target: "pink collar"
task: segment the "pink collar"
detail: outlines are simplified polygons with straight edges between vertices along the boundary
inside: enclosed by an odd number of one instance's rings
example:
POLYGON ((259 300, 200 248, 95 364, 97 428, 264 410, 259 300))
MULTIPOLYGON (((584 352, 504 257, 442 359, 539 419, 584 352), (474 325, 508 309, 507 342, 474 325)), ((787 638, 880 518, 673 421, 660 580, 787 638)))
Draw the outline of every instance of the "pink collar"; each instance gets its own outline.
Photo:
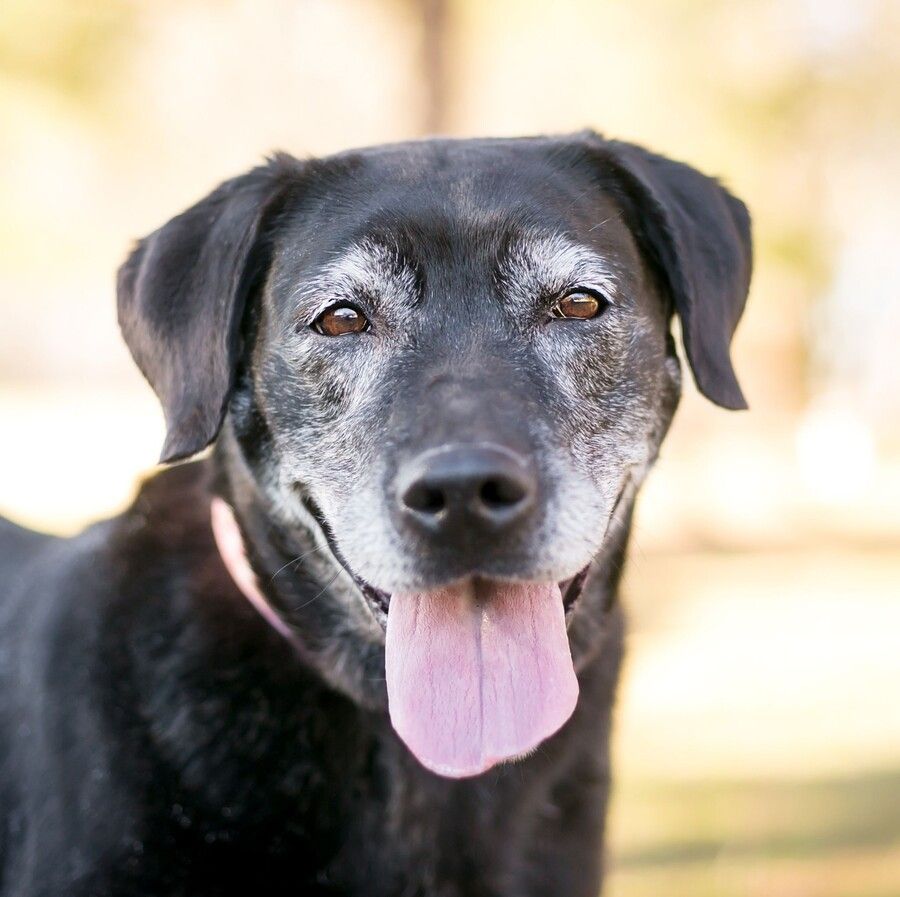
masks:
POLYGON ((217 547, 227 570, 237 586, 263 618, 277 631, 289 641, 295 641, 295 637, 290 628, 269 603, 258 586, 256 577, 247 558, 241 533, 232 510, 224 500, 213 496, 210 509, 212 529, 217 547))

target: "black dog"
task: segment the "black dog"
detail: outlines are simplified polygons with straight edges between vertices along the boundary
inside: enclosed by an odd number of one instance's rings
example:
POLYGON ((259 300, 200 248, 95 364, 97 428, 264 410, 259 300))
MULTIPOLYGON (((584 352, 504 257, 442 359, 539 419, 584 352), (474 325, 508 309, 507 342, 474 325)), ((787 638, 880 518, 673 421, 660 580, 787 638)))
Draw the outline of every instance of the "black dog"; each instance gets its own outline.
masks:
POLYGON ((119 273, 119 314, 125 340, 163 405, 168 428, 162 461, 184 460, 216 440, 212 458, 167 470, 146 482, 128 512, 65 541, 3 525, 0 531, 0 893, 5 897, 160 895, 596 895, 600 887, 609 721, 621 650, 622 621, 616 594, 636 491, 656 455, 677 404, 681 381, 669 322, 679 314, 687 359, 701 392, 721 406, 745 406, 728 355, 752 267, 747 209, 709 177, 636 147, 587 133, 559 139, 435 141, 374 148, 304 163, 285 156, 230 181, 140 243, 119 273))

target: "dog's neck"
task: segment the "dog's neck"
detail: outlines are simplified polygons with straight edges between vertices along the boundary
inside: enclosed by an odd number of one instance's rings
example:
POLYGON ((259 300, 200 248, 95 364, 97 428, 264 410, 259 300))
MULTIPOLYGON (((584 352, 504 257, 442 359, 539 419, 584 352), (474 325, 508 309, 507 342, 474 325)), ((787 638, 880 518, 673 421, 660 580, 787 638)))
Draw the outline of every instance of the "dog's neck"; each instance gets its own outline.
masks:
POLYGON ((226 569, 242 593, 268 624, 283 637, 293 643, 295 639, 295 635, 285 621, 272 606, 260 589, 253 571, 247 557, 242 535, 231 508, 224 499, 214 495, 211 503, 210 512, 211 525, 215 542, 226 569))

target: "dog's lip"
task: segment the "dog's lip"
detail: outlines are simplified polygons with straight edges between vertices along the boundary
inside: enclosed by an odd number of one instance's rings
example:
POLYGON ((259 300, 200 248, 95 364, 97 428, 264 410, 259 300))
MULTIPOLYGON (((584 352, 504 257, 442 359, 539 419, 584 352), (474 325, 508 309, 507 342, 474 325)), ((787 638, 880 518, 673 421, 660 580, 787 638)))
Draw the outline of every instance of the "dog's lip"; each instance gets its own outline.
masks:
MULTIPOLYGON (((574 575, 558 583, 563 599, 564 610, 568 613, 574 606, 581 594, 590 567, 589 563, 574 575)), ((391 594, 368 583, 350 570, 344 565, 365 598, 381 612, 386 615, 390 605, 391 594)))
POLYGON ((382 612, 386 615, 388 611, 390 600, 390 594, 365 582, 355 575, 353 577, 358 587, 367 600, 378 608, 382 612))
POLYGON ((588 563, 576 574, 572 577, 560 583, 560 587, 563 597, 563 605, 566 612, 571 610, 581 595, 591 565, 588 563))

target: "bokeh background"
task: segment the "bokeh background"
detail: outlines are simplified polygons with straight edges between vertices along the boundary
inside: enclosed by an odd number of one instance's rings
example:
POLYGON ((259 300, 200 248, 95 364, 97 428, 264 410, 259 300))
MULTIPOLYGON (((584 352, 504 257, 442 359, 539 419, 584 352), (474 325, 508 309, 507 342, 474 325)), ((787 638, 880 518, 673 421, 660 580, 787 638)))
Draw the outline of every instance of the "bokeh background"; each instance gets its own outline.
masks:
POLYGON ((629 656, 618 708, 607 893, 616 897, 895 897, 900 894, 900 139, 900 5, 888 0, 557 0, 552 3, 467 0, 141 0, 4 0, 0 6, 0 511, 30 525, 69 533, 127 503, 139 473, 152 468, 162 439, 162 415, 118 338, 112 277, 131 242, 276 147, 304 155, 430 134, 508 135, 592 128, 641 142, 723 177, 754 212, 757 264, 751 299, 735 345, 736 364, 753 410, 728 414, 702 401, 689 382, 679 417, 641 503, 624 595, 631 620, 629 656))

